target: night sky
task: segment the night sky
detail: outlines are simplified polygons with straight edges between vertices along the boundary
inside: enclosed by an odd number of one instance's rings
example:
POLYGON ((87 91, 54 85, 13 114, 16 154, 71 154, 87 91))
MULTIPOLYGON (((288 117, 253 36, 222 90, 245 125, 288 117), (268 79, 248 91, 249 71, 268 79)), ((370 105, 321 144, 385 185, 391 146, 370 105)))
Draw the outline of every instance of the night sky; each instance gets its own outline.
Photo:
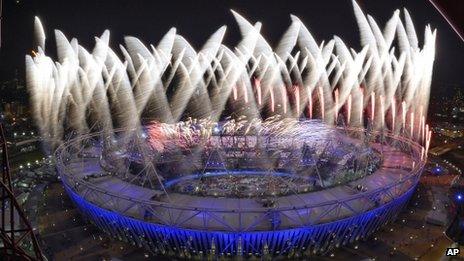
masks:
MULTIPOLYGON (((238 29, 229 10, 234 9, 252 22, 261 21, 263 25, 261 32, 272 45, 276 44, 290 23, 289 14, 295 14, 303 21, 318 41, 330 40, 333 35, 338 35, 349 45, 359 50, 359 36, 350 0, 297 1, 285 0, 274 1, 254 0, 229 1, 221 0, 199 1, 189 1, 169 0, 165 1, 145 0, 88 0, 84 1, 50 0, 4 0, 3 17, 2 47, 0 51, 0 81, 11 79, 17 70, 19 77, 24 78, 24 55, 31 52, 33 45, 33 19, 35 15, 39 16, 45 27, 47 38, 47 53, 53 54, 55 49, 53 29, 61 29, 68 38, 76 37, 82 45, 91 50, 94 43, 93 37, 99 35, 106 29, 111 30, 111 46, 116 49, 119 43, 123 43, 123 36, 128 35, 139 37, 143 42, 156 44, 171 27, 176 27, 178 33, 184 36, 196 48, 200 48, 209 35, 222 25, 228 25, 225 41, 228 45, 235 45, 239 39, 238 29)), ((364 11, 371 14, 382 27, 396 8, 406 7, 410 12, 421 40, 425 26, 428 22, 438 30, 436 61, 434 71, 434 81, 433 92, 439 91, 450 84, 464 85, 462 74, 464 66, 464 44, 440 15, 427 0, 364 0, 359 2, 364 11)))

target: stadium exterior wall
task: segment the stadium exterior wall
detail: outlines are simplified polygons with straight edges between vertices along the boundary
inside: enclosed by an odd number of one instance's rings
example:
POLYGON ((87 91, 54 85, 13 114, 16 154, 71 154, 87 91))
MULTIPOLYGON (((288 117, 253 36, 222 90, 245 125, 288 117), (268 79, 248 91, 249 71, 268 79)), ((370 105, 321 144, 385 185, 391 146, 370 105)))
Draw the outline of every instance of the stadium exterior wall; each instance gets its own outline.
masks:
POLYGON ((393 221, 407 203, 414 191, 415 185, 409 188, 406 193, 377 208, 346 218, 327 223, 282 230, 239 232, 231 232, 200 230, 193 230, 146 222, 128 217, 99 207, 87 201, 64 182, 65 189, 82 214, 90 221, 111 236, 138 246, 148 249, 154 253, 160 253, 166 255, 223 255, 227 256, 242 255, 290 255, 301 252, 305 254, 323 253, 335 247, 341 246, 367 237, 386 224, 393 221))

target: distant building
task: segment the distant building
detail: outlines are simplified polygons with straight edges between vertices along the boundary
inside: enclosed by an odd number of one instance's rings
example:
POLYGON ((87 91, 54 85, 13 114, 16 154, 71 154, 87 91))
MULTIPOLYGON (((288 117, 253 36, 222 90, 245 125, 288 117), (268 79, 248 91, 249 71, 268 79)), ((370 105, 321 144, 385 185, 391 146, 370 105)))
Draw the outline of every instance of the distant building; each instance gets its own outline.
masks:
POLYGON ((433 129, 434 133, 440 134, 447 137, 454 139, 455 138, 459 138, 464 137, 464 125, 462 124, 454 124, 446 122, 442 123, 437 123, 434 127, 433 129))

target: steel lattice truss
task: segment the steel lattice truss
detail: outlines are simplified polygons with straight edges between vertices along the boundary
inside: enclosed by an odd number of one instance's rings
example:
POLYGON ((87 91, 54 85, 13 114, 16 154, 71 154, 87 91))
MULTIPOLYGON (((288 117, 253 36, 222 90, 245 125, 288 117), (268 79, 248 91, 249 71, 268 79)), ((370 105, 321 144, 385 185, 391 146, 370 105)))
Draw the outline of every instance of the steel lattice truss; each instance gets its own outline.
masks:
POLYGON ((1 255, 8 260, 44 260, 36 238, 31 226, 24 213, 21 207, 14 196, 11 182, 10 169, 8 160, 7 147, 2 125, 0 123, 0 140, 2 152, 2 159, 1 163, 2 171, 2 178, 0 182, 1 208, 1 216, 0 237, 2 245, 0 248, 1 255))

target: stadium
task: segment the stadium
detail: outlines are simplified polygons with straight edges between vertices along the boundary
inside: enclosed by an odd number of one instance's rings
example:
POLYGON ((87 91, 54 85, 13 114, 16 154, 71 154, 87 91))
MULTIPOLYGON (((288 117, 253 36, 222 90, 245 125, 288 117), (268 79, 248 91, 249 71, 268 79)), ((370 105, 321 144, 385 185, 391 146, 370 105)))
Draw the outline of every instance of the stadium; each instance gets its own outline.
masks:
POLYGON ((419 145, 409 139, 385 133, 366 133, 358 129, 337 129, 315 121, 289 122, 282 130, 272 130, 267 126, 253 127, 243 124, 233 130, 224 131, 224 124, 204 130, 209 126, 183 126, 184 130, 176 132, 160 126, 150 126, 144 133, 148 141, 137 145, 120 137, 104 147, 101 134, 94 134, 69 141, 57 151, 58 166, 65 188, 83 214, 96 225, 113 236, 160 253, 172 255, 179 251, 186 256, 190 254, 251 255, 288 255, 295 252, 324 253, 331 248, 365 238, 393 219, 407 202, 412 193, 424 166, 419 145), (149 171, 155 171, 163 180, 164 187, 151 188, 149 171), (164 133, 164 143, 143 148, 154 135, 159 144, 164 133), (121 152, 121 143, 129 147, 129 151, 121 152), (186 129, 196 133, 187 135, 186 129), (144 155, 152 155, 149 159, 143 159, 144 155))
POLYGON ((38 18, 35 24, 39 46, 36 56, 26 56, 26 76, 35 118, 47 151, 54 154, 59 175, 67 192, 84 217, 111 236, 161 255, 186 257, 199 256, 281 256, 294 257, 328 253, 331 249, 365 239, 388 223, 394 221, 413 193, 425 164, 432 134, 426 121, 435 49, 436 32, 427 26, 421 48, 409 13, 404 10, 404 20, 400 19, 400 12, 396 11, 383 30, 353 2, 355 17, 360 29, 362 51, 350 48, 338 37, 318 44, 305 25, 295 16, 291 16, 292 23, 274 50, 260 33, 261 23, 251 23, 233 11, 243 38, 234 49, 222 44, 225 26, 216 31, 198 52, 172 27, 156 46, 146 46, 136 37, 126 37, 119 54, 109 48, 109 30, 96 39, 94 50, 88 51, 74 39, 69 41, 61 31, 56 31, 58 62, 45 54, 44 31, 38 18))

